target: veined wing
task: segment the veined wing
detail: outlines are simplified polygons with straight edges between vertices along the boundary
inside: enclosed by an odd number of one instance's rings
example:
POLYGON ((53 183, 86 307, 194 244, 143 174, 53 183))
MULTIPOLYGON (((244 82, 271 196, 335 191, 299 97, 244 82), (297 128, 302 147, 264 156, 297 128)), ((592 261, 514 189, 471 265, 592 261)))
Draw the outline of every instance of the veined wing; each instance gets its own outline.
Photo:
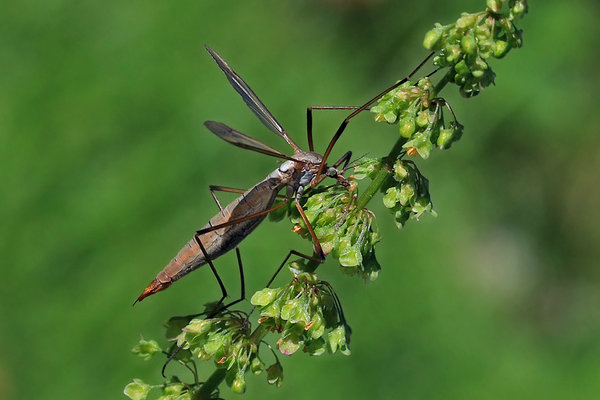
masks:
POLYGON ((294 160, 294 159, 285 155, 273 148, 226 125, 225 124, 213 121, 206 121, 204 124, 209 130, 222 139, 236 146, 287 160, 294 160))
POLYGON ((244 101, 260 120, 266 126, 275 133, 284 138, 288 144, 292 146, 295 152, 302 151, 293 140, 292 140, 270 112, 248 85, 244 81, 225 61, 224 59, 208 46, 204 46, 211 55, 225 74, 230 83, 236 91, 240 94, 244 101))

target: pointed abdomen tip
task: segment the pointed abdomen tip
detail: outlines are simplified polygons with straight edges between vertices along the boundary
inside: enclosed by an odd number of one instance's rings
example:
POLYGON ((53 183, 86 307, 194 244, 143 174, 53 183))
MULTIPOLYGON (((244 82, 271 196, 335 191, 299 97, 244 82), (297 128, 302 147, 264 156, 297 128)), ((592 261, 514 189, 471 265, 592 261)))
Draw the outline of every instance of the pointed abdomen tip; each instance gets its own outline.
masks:
POLYGON ((134 305, 138 302, 140 302, 145 298, 156 293, 165 289, 170 286, 171 282, 167 283, 164 283, 160 282, 156 279, 154 279, 144 290, 138 298, 134 303, 134 305))

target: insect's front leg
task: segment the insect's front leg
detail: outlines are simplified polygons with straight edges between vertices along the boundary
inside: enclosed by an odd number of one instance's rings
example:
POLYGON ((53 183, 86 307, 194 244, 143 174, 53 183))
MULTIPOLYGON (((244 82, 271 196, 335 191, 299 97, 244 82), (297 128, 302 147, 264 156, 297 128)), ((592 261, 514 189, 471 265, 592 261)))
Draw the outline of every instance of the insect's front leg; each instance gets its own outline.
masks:
MULTIPOLYGON (((317 173, 317 180, 322 173, 325 163, 335 144, 352 118, 353 118, 361 112, 367 109, 384 95, 403 84, 411 79, 414 74, 416 74, 435 53, 431 52, 407 77, 397 82, 393 85, 389 87, 358 108, 344 119, 335 133, 323 155, 322 164, 317 173)), ((435 73, 437 69, 429 74, 428 77, 435 73)))
MULTIPOLYGON (((313 122, 312 111, 315 110, 356 110, 360 108, 359 106, 311 106, 307 108, 307 135, 308 143, 310 151, 314 151, 314 148, 312 132, 312 120, 313 122)), ((369 107, 366 108, 369 109, 369 107)))

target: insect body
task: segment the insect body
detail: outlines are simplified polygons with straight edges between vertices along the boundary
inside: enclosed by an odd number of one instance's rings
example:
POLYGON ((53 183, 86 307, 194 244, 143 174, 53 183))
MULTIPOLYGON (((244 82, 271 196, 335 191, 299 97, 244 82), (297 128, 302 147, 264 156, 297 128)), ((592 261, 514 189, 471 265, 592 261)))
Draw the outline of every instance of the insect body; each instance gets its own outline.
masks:
MULTIPOLYGON (((236 146, 255 151, 285 160, 263 180, 246 191, 231 189, 221 189, 225 191, 241 193, 239 197, 225 207, 201 229, 192 238, 144 290, 137 300, 141 300, 168 287, 175 281, 208 262, 220 285, 223 295, 219 303, 225 298, 227 293, 212 263, 214 259, 233 249, 256 228, 266 215, 293 200, 306 225, 313 242, 313 249, 316 257, 307 256, 294 250, 290 251, 278 270, 278 272, 292 254, 324 263, 325 255, 317 238, 300 204, 299 199, 307 189, 318 184, 326 177, 331 177, 347 187, 348 183, 343 175, 351 156, 351 151, 347 153, 331 166, 327 166, 326 161, 333 147, 352 118, 369 107, 373 103, 382 96, 405 82, 431 57, 432 53, 406 78, 393 85, 360 107, 346 106, 314 106, 307 109, 307 136, 310 151, 305 152, 296 144, 252 90, 244 81, 216 52, 207 46, 206 48, 224 73, 232 86, 240 95, 244 101, 265 126, 282 138, 294 149, 293 156, 288 156, 222 123, 207 120, 205 125, 209 130, 224 140, 236 146), (331 140, 323 156, 314 151, 312 135, 312 109, 329 110, 354 110, 341 124, 331 140), (274 206, 277 195, 285 187, 285 200, 274 206), (343 164, 342 170, 336 169, 343 164)), ((238 252, 238 258, 242 280, 242 299, 244 296, 243 273, 238 252)))
POLYGON ((138 302, 150 295, 167 288, 173 282, 188 274, 192 271, 207 263, 208 259, 213 260, 233 249, 259 225, 269 212, 276 209, 272 207, 278 193, 281 189, 286 188, 286 198, 290 199, 294 194, 298 200, 304 190, 312 181, 320 165, 321 156, 315 153, 302 153, 295 154, 298 161, 288 160, 283 163, 263 180, 242 194, 211 219, 199 232, 190 240, 148 286, 139 297, 138 302), (241 221, 233 224, 232 221, 241 221))
MULTIPOLYGON (((234 145, 280 158, 285 160, 277 169, 225 207, 200 230, 194 236, 144 290, 136 301, 141 301, 146 297, 165 289, 177 280, 234 248, 258 226, 268 213, 293 199, 306 222, 310 226, 298 201, 307 187, 313 183, 322 164, 322 156, 314 152, 305 152, 293 141, 249 87, 227 64, 217 53, 207 47, 207 49, 221 68, 234 88, 238 91, 246 103, 265 125, 288 142, 294 150, 294 155, 289 157, 270 147, 221 123, 208 121, 204 124, 211 132, 234 145), (285 201, 273 207, 277 193, 286 188, 285 201)), ((345 179, 337 169, 338 164, 327 170, 327 175, 336 178, 345 184, 345 179)), ((316 236, 311 232, 314 240, 315 252, 322 262, 325 257, 316 236)), ((350 152, 341 161, 349 162, 350 152)))

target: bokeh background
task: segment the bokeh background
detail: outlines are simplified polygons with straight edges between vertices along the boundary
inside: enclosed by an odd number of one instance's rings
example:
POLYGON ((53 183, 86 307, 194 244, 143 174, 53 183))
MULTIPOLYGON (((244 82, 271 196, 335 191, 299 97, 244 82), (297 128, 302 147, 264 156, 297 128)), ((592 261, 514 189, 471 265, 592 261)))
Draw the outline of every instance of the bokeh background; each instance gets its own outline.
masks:
MULTIPOLYGON (((443 2, 386 0, 160 2, 27 1, 4 3, 0 17, 0 257, 1 268, 0 399, 124 398, 121 390, 133 377, 159 383, 161 361, 144 362, 128 352, 142 333, 146 338, 161 338, 163 319, 193 312, 219 295, 218 289, 207 269, 199 270, 168 290, 131 308, 133 299, 216 209, 206 187, 210 184, 247 188, 262 178, 278 164, 268 157, 235 148, 208 133, 202 124, 207 118, 225 122, 286 152, 286 144, 263 127, 235 93, 201 45, 210 44, 238 70, 297 141, 305 145, 305 107, 317 104, 359 104, 404 75, 425 56, 421 38, 434 22, 451 22, 463 11, 481 10, 485 0, 443 2)), ((351 357, 295 355, 284 359, 285 381, 281 390, 267 385, 264 376, 248 377, 247 399, 313 398, 496 399, 512 398, 592 399, 600 394, 600 224, 598 172, 600 168, 598 91, 599 6, 595 0, 572 2, 530 1, 530 14, 520 23, 525 32, 524 47, 493 63, 498 84, 473 99, 462 99, 453 86, 443 91, 466 128, 462 141, 419 164, 429 180, 438 218, 428 217, 398 232, 378 197, 372 202, 384 240, 377 248, 383 271, 372 285, 342 275, 333 261, 320 268, 322 278, 333 281, 354 330, 351 357)), ((290 247, 310 251, 310 244, 290 232, 290 224, 265 222, 241 245, 250 293, 261 288, 290 247)), ((374 123, 370 114, 354 119, 334 153, 384 155, 396 139, 397 128, 374 123)), ((315 115, 316 148, 323 149, 344 115, 334 111, 315 115)), ((235 256, 228 254, 217 261, 232 294, 237 292, 235 256)), ((236 398, 227 387, 221 395, 236 398)), ((205 377, 213 367, 204 365, 205 377)))

